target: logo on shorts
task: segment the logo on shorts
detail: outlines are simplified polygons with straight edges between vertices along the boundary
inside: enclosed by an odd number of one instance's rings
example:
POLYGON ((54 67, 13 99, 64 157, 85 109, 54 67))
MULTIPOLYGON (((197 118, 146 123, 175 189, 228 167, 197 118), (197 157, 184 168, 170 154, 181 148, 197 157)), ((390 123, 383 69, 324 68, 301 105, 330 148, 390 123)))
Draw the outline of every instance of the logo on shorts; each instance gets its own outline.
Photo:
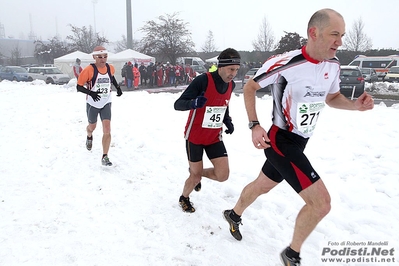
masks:
POLYGON ((314 172, 311 172, 311 176, 314 180, 317 176, 314 172))

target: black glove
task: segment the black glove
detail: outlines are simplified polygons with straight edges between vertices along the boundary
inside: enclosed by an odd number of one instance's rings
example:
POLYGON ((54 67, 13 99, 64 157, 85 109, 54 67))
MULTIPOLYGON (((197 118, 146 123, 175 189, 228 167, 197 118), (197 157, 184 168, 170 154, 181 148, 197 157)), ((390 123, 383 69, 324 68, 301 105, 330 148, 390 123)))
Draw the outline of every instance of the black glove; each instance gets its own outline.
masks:
POLYGON ((90 91, 89 94, 91 96, 95 102, 99 101, 101 98, 101 96, 99 96, 99 93, 94 91, 90 91))
POLYGON ((119 87, 115 88, 117 89, 117 97, 119 97, 123 94, 121 88, 119 87))
POLYGON ((234 126, 232 122, 232 119, 230 117, 226 117, 223 121, 224 125, 225 124, 227 128, 227 130, 225 130, 225 133, 228 134, 232 134, 234 131, 234 126))
POLYGON ((201 92, 203 93, 195 99, 191 101, 191 108, 193 109, 202 108, 205 104, 207 102, 207 98, 203 96, 205 92, 201 92))

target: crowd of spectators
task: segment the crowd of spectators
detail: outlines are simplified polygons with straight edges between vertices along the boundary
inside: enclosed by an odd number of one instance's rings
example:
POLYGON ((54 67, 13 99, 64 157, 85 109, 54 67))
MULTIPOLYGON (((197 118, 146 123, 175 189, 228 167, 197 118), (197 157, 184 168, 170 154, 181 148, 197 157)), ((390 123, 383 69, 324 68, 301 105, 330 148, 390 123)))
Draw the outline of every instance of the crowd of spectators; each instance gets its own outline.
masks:
POLYGON ((188 85, 196 76, 197 74, 190 65, 179 64, 173 65, 168 62, 165 64, 161 62, 156 62, 155 64, 151 62, 147 65, 143 62, 141 62, 139 68, 137 63, 135 64, 139 71, 135 71, 132 62, 126 62, 121 71, 123 79, 125 78, 124 84, 126 84, 128 88, 138 89, 139 86, 143 88, 148 88, 168 86, 188 85), (137 88, 133 81, 136 80, 136 75, 139 82, 137 88))
MULTIPOLYGON (((168 62, 167 63, 159 62, 155 62, 155 64, 151 62, 147 65, 143 62, 141 62, 139 67, 137 63, 126 62, 121 71, 124 85, 129 89, 150 88, 170 86, 188 85, 198 75, 189 64, 186 65, 178 63, 174 65, 168 62)), ((247 71, 253 68, 262 66, 261 62, 243 62, 236 77, 237 80, 243 80, 247 71)), ((210 72, 217 70, 217 64, 206 64, 205 68, 210 72)))

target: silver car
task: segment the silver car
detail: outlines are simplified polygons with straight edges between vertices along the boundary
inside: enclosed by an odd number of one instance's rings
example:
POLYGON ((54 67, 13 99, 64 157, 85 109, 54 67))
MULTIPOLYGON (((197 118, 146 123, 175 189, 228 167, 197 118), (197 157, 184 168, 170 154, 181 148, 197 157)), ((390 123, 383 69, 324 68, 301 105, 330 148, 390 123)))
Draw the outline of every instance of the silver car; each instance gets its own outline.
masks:
POLYGON ((43 80, 48 84, 67 84, 70 80, 70 79, 68 75, 63 73, 56 67, 30 67, 28 73, 29 77, 28 78, 29 81, 32 81, 36 79, 43 80))
POLYGON ((376 69, 370 68, 361 68, 361 71, 364 78, 365 82, 372 83, 378 81, 378 76, 375 70, 376 69))
POLYGON ((254 68, 250 69, 245 75, 242 83, 242 89, 246 83, 252 78, 253 78, 256 73, 259 69, 260 68, 254 68))

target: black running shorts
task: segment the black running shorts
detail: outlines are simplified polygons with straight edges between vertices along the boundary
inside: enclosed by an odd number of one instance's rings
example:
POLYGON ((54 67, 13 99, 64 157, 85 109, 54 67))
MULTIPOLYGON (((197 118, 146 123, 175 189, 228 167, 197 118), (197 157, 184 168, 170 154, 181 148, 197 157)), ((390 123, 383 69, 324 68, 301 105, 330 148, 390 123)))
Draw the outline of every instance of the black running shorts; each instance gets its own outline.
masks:
POLYGON ((215 158, 224 157, 228 157, 227 152, 224 144, 223 141, 220 141, 210 145, 200 145, 194 144, 186 140, 186 150, 189 162, 197 162, 202 161, 203 155, 203 153, 204 149, 207 155, 207 156, 210 160, 215 158))
POLYGON ((308 187, 321 178, 319 176, 310 163, 304 152, 305 147, 308 141, 308 138, 304 138, 291 132, 281 129, 274 125, 269 130, 268 134, 272 147, 264 150, 267 159, 262 168, 262 172, 272 180, 276 182, 280 182, 284 179, 289 183, 294 190, 298 193, 308 187))

